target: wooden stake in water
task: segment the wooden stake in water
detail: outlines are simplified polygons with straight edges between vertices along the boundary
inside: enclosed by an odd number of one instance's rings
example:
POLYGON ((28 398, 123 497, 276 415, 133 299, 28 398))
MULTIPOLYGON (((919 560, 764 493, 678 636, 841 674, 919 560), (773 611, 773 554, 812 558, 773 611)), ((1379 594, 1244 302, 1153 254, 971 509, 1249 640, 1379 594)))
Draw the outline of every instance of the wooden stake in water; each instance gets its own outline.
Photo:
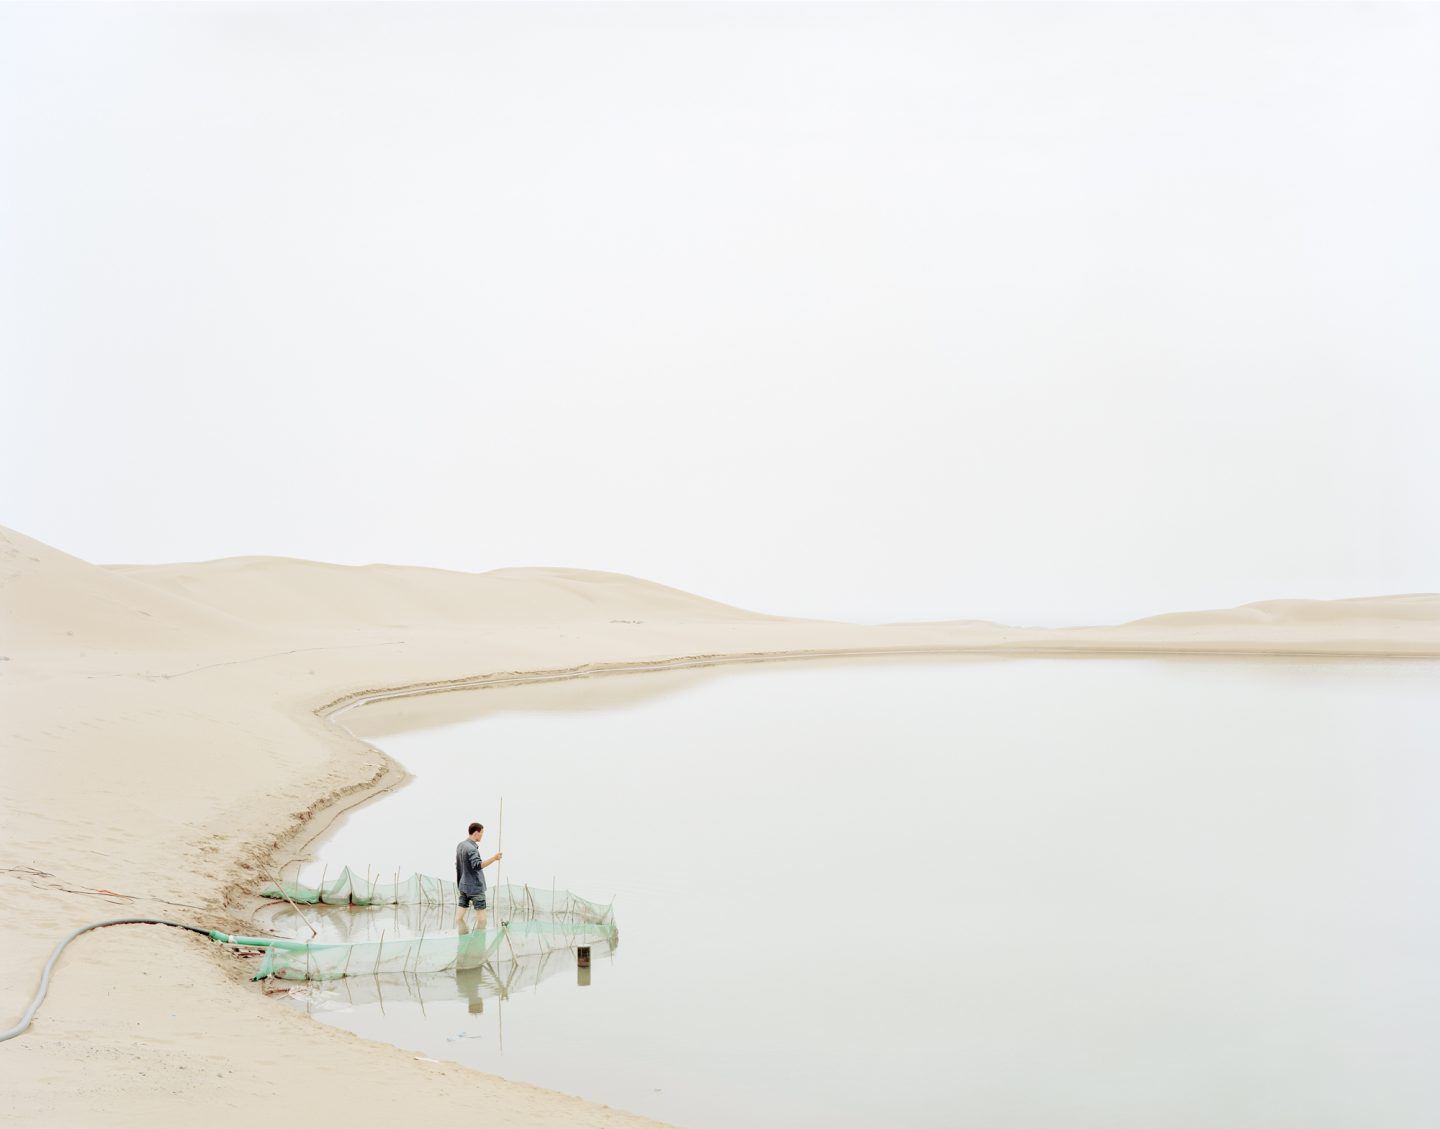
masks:
POLYGON ((310 930, 313 936, 318 936, 318 932, 305 916, 298 906, 285 890, 283 886, 270 871, 264 870, 266 874, 276 886, 280 893, 296 912, 310 930))

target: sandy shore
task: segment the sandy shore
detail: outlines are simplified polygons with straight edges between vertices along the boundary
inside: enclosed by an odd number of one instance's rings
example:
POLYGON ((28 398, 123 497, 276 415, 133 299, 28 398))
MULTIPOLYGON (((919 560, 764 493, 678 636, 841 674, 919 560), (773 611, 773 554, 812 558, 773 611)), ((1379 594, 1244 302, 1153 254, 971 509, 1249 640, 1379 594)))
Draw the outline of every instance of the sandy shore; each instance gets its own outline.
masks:
MULTIPOLYGON (((69 928, 104 917, 146 915, 223 928, 242 926, 250 889, 346 807, 397 780, 388 758, 326 720, 326 714, 378 693, 664 665, 875 651, 1166 652, 1440 656, 1440 597, 1425 595, 1338 601, 1274 601, 1233 610, 1164 616, 1116 627, 1040 630, 972 622, 867 627, 757 615, 629 577, 569 570, 503 570, 477 575, 384 566, 355 568, 260 557, 171 566, 98 567, 0 529, 0 730, 5 762, 0 787, 0 1006, 6 1026, 21 1014, 51 945, 69 928)), ((0 1046, 0 1118, 22 1126, 253 1125, 256 1119, 363 1125, 478 1117, 497 1125, 639 1125, 645 1119, 357 1039, 262 998, 233 954, 194 935, 155 926, 87 933, 62 958, 47 1003, 29 1033, 0 1046)))

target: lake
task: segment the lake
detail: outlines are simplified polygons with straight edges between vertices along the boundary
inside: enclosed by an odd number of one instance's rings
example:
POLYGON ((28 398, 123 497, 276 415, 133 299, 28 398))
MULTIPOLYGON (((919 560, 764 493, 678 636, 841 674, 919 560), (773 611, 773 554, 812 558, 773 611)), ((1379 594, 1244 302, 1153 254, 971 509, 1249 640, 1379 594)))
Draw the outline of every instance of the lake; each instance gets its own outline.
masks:
MULTIPOLYGON (((314 847, 310 877, 340 868, 453 876, 453 851, 472 819, 486 824, 485 854, 497 848, 504 797, 504 880, 566 889, 613 908, 621 940, 583 972, 568 951, 503 972, 319 984, 295 997, 321 1021, 411 1049, 697 1129, 737 1126, 1239 1127, 1421 1127, 1440 1123, 1440 822, 1440 662, 1375 660, 969 657, 810 661, 631 675, 450 694, 362 708, 342 720, 407 766, 414 780, 353 812, 314 847)), ((424 913, 393 908, 321 910, 328 936, 453 929, 448 906, 424 913)), ((287 909, 276 927, 299 930, 287 909)))

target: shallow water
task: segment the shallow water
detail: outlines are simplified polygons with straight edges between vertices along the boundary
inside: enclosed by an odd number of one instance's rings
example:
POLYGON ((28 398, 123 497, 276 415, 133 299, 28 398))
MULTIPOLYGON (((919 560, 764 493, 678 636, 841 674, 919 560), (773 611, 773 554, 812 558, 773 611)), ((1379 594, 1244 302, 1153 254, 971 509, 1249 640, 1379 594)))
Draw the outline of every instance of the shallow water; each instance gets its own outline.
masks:
MULTIPOLYGON (((319 865, 453 874, 453 849, 471 818, 485 822, 491 852, 504 795, 504 879, 565 887, 615 908, 620 945, 597 955, 585 986, 571 954, 507 973, 329 985, 302 997, 321 1021, 443 1058, 692 1127, 838 1125, 1409 1127, 1440 1123, 1440 828, 1433 814, 1440 787, 1440 663, 1217 659, 1028 659, 825 661, 631 676, 451 695, 355 712, 344 719, 410 768, 414 782, 350 815, 313 852, 319 865), (398 725, 467 713, 442 727, 392 733, 398 725)), ((325 929, 414 928, 392 910, 339 910, 325 929)), ((445 929, 448 909, 423 924, 445 929)))

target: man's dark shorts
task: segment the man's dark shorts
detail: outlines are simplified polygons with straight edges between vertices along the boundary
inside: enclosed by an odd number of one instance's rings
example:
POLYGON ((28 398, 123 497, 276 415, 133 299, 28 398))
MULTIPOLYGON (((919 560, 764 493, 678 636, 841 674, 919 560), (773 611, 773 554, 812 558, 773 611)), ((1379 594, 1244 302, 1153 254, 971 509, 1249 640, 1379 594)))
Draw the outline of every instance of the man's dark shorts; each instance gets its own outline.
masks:
POLYGON ((471 894, 461 891, 458 894, 458 907, 463 910, 472 906, 479 910, 483 910, 487 909, 485 893, 471 894))

